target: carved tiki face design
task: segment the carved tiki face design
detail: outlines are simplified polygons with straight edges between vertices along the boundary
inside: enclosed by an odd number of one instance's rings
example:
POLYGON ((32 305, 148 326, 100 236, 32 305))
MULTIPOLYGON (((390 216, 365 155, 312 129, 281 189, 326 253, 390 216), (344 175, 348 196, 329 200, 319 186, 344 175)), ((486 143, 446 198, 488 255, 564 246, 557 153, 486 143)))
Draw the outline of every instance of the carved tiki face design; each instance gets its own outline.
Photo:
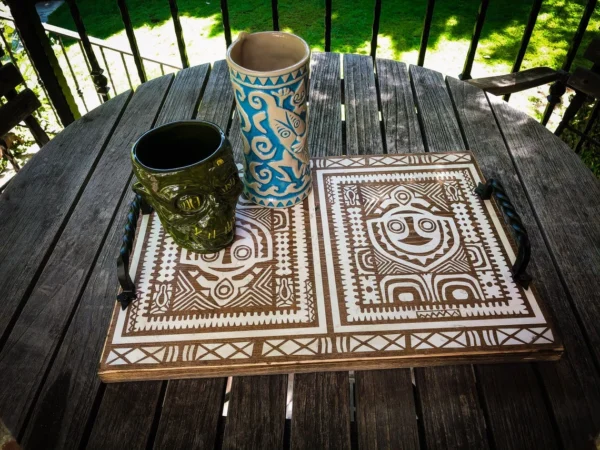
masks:
POLYGON ((235 209, 242 187, 229 141, 217 126, 208 122, 188 121, 169 124, 159 127, 144 134, 133 147, 132 154, 134 172, 139 181, 134 185, 134 189, 155 209, 164 228, 178 245, 194 252, 203 253, 217 252, 231 243, 235 236, 235 209))

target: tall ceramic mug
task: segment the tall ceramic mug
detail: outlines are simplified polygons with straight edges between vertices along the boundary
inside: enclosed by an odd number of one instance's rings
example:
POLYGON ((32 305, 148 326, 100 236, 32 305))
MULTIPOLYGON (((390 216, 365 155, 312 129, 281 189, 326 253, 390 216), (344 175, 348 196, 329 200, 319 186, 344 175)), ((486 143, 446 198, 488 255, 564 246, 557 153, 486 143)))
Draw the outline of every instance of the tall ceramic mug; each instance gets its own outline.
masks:
POLYGON ((236 41, 232 43, 227 52, 227 58, 239 116, 244 146, 244 192, 247 198, 257 204, 277 208, 291 206, 303 200, 310 192, 311 186, 310 157, 307 147, 306 104, 310 49, 304 40, 292 34, 280 32, 262 32, 249 34, 242 32, 236 41))

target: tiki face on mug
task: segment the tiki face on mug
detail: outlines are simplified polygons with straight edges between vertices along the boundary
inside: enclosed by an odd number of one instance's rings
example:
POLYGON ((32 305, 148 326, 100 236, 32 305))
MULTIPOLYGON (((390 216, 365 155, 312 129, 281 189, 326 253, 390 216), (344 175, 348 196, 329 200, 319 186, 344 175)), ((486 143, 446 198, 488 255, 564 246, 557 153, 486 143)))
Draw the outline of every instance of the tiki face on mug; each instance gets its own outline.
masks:
POLYGON ((154 129, 141 136, 132 149, 132 157, 134 172, 138 180, 134 188, 156 211, 164 228, 178 245, 192 251, 200 253, 212 253, 222 249, 231 243, 235 236, 235 211, 238 198, 243 189, 234 160, 231 145, 220 128, 210 122, 186 121, 168 124, 154 129))

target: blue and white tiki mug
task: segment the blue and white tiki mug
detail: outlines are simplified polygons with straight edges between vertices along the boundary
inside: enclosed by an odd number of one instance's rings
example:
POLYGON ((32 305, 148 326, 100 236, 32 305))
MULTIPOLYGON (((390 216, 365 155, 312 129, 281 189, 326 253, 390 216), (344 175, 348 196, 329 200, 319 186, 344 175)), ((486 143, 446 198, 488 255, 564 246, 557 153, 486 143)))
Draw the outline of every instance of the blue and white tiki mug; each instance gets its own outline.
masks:
POLYGON ((311 188, 310 156, 307 147, 306 104, 310 49, 304 40, 292 34, 279 32, 263 32, 250 34, 242 32, 226 53, 240 122, 244 147, 244 193, 249 200, 257 204, 275 208, 292 206, 307 197, 311 188))

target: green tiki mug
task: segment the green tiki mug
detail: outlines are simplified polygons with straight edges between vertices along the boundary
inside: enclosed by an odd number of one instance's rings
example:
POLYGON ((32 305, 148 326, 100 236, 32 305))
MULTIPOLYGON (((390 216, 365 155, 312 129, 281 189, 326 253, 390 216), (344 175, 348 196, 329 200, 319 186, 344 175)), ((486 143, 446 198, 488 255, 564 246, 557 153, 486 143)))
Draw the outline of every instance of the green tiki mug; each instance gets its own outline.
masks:
POLYGON ((242 185, 234 159, 231 145, 221 129, 215 124, 199 121, 181 121, 160 126, 142 135, 132 148, 132 159, 134 172, 138 180, 133 188, 157 213, 163 227, 179 246, 198 253, 214 253, 231 244, 235 237, 235 211, 238 198, 242 190, 242 185))

